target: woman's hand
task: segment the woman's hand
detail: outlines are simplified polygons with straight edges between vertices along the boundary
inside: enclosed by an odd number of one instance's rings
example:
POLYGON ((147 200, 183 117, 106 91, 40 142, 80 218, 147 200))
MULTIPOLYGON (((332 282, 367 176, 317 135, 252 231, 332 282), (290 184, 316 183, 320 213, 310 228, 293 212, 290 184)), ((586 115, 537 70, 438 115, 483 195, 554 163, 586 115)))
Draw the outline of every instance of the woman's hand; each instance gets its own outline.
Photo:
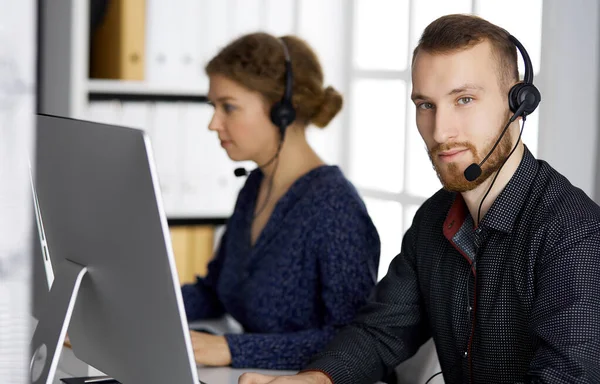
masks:
POLYGON ((196 363, 200 365, 213 366, 227 366, 231 364, 231 354, 226 340, 224 336, 216 336, 201 332, 191 331, 191 340, 196 363))
POLYGON ((65 337, 63 342, 63 346, 68 348, 72 349, 72 344, 71 346, 70 340, 68 334, 65 334, 65 337))
POLYGON ((320 372, 305 372, 292 376, 272 376, 255 373, 244 373, 239 379, 238 384, 332 384, 331 380, 324 374, 320 372))

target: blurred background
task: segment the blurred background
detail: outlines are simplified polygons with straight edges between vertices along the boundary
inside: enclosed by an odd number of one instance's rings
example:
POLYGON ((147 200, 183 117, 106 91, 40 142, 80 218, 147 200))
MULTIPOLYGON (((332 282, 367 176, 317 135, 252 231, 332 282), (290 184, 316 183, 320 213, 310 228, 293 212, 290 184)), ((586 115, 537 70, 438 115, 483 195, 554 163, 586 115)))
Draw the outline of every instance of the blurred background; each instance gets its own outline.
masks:
POLYGON ((419 205, 440 187, 414 123, 414 107, 410 101, 410 57, 426 24, 447 13, 474 13, 505 28, 522 42, 530 54, 542 100, 537 112, 528 118, 524 131, 524 142, 536 156, 549 162, 596 201, 600 202, 598 113, 599 81, 599 2, 592 0, 225 0, 0 0, 0 293, 0 383, 22 382, 28 344, 26 318, 29 305, 29 286, 38 291, 33 300, 43 300, 45 283, 39 249, 31 234, 28 160, 34 141, 33 112, 44 113, 145 129, 151 138, 181 282, 191 282, 196 274, 202 275, 244 180, 232 175, 238 165, 229 160, 214 134, 206 129, 213 109, 205 103, 209 83, 203 66, 223 46, 239 35, 260 30, 278 35, 295 34, 305 39, 316 51, 325 69, 325 83, 338 89, 345 97, 343 112, 325 130, 309 129, 309 140, 327 163, 338 164, 362 194, 382 239, 382 252, 378 278, 384 275, 392 258, 399 252, 402 237, 419 205), (33 266, 33 281, 28 280, 33 266))
POLYGON ((36 107, 36 59, 37 51, 36 0, 26 0, 15 2, 8 0, 0 0, 0 383, 25 383, 28 378, 29 355, 28 351, 31 338, 29 321, 31 289, 31 224, 30 219, 33 206, 31 198, 28 160, 33 150, 34 138, 34 114, 36 107))

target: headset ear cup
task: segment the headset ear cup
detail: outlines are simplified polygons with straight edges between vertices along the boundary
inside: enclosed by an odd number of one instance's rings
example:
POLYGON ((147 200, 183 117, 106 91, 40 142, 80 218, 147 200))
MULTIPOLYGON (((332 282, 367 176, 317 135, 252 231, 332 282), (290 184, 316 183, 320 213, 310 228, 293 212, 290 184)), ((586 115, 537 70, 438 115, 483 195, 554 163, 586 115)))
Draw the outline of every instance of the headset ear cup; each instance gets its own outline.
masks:
POLYGON ((281 131, 282 137, 286 128, 294 122, 296 117, 296 113, 294 108, 292 104, 283 100, 274 104, 270 112, 270 116, 272 123, 278 127, 281 131))
POLYGON ((280 126, 281 124, 279 117, 280 103, 281 102, 277 102, 271 107, 270 112, 270 118, 272 123, 277 126, 280 126))
POLYGON ((513 86, 509 92, 509 107, 514 114, 524 102, 527 105, 523 111, 523 115, 528 115, 534 112, 541 100, 541 95, 539 91, 533 84, 520 83, 513 86))
POLYGON ((508 96, 509 107, 512 112, 515 113, 518 109, 520 104, 518 100, 518 96, 519 90, 523 87, 524 83, 518 83, 514 85, 513 85, 509 91, 508 96))
POLYGON ((541 100, 541 95, 538 89, 532 84, 525 84, 519 91, 518 98, 521 103, 526 103, 526 107, 524 113, 528 115, 534 112, 539 104, 541 100))

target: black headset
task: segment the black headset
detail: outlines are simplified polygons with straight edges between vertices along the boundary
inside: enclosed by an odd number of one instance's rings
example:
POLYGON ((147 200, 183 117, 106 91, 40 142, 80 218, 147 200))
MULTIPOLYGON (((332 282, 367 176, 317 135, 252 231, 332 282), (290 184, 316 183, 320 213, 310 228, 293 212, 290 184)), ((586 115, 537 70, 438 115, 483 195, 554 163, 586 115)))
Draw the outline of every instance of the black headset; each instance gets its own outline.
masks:
POLYGON ((496 148, 512 122, 513 122, 519 117, 527 118, 526 116, 534 112, 541 100, 541 95, 539 91, 533 83, 533 67, 529 56, 523 45, 512 35, 508 33, 508 38, 517 48, 523 57, 525 73, 523 82, 520 82, 512 86, 508 94, 508 99, 509 107, 513 114, 506 125, 492 148, 479 164, 474 163, 465 169, 464 176, 467 181, 475 181, 482 173, 481 166, 485 163, 496 148))
MULTIPOLYGON (((270 119, 273 124, 279 128, 280 134, 280 140, 276 154, 266 163, 262 165, 263 167, 270 164, 277 159, 281 149, 287 127, 295 121, 296 117, 296 111, 292 103, 293 77, 291 59, 291 57, 286 44, 283 39, 279 38, 279 40, 283 47, 285 59, 285 84, 284 93, 281 100, 273 104, 270 110, 270 119)), ((241 167, 234 170, 234 175, 237 177, 247 176, 250 174, 245 168, 241 167)))
POLYGON ((523 45, 513 36, 509 34, 510 41, 515 44, 523 59, 525 72, 523 81, 514 85, 510 90, 508 96, 508 100, 510 109, 516 116, 512 117, 515 119, 520 116, 524 117, 534 112, 541 100, 541 95, 539 91, 533 83, 533 67, 529 56, 523 45))
POLYGON ((270 113, 270 118, 273 124, 277 126, 280 130, 280 140, 283 141, 286 128, 294 122, 296 118, 296 112, 292 102, 293 76, 291 58, 288 48, 283 39, 279 39, 283 47, 285 58, 285 90, 282 99, 274 104, 271 108, 270 113))

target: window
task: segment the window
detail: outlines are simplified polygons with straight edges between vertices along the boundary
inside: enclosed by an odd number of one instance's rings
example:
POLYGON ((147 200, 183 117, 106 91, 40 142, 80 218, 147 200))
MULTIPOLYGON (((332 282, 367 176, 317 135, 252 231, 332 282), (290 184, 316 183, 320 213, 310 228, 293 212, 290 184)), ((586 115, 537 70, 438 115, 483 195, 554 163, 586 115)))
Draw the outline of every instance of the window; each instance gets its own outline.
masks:
POLYGON ((404 175, 404 158, 403 154, 404 142, 404 131, 406 95, 406 82, 398 79, 392 79, 388 80, 359 78, 353 82, 352 93, 352 105, 356 106, 350 111, 350 151, 352 155, 350 159, 350 176, 360 187, 393 193, 397 193, 403 189, 404 175))

